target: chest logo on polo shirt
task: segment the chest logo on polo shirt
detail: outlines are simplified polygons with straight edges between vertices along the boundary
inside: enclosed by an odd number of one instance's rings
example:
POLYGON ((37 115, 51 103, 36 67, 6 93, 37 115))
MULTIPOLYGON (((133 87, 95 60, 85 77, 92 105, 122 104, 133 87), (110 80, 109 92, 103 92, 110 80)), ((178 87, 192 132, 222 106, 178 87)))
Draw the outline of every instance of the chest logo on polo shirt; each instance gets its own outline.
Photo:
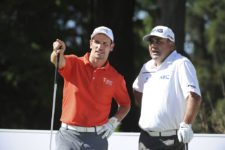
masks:
POLYGON ((159 77, 161 78, 159 79, 170 79, 170 75, 163 75, 159 77))
POLYGON ((103 80, 103 82, 107 85, 112 86, 113 82, 113 81, 104 77, 103 80))

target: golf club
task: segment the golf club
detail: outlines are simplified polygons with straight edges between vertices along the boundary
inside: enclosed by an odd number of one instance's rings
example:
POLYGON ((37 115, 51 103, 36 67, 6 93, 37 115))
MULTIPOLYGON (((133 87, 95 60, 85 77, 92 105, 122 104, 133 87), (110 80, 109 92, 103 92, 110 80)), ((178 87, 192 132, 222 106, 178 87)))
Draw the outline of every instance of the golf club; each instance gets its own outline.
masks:
POLYGON ((59 63, 59 59, 60 55, 58 54, 57 53, 56 62, 55 68, 54 79, 54 89, 53 96, 52 111, 51 122, 50 137, 50 150, 52 149, 52 135, 53 131, 54 119, 55 109, 56 97, 57 85, 58 71, 59 63))
POLYGON ((185 150, 188 150, 188 143, 185 143, 185 150))

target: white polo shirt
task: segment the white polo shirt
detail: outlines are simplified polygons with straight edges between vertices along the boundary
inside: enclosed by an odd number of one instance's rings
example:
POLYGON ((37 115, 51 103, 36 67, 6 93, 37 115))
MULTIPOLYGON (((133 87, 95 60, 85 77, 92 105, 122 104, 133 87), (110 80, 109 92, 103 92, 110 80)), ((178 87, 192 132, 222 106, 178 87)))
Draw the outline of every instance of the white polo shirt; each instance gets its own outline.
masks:
POLYGON ((156 67, 154 64, 154 60, 151 60, 144 64, 138 76, 133 84, 133 89, 143 93, 142 98, 141 114, 139 122, 139 126, 144 130, 157 131, 161 131, 174 129, 178 129, 180 122, 182 122, 184 116, 186 105, 186 99, 191 90, 201 96, 195 69, 192 63, 185 57, 179 54, 174 50, 165 60, 160 66, 156 67))

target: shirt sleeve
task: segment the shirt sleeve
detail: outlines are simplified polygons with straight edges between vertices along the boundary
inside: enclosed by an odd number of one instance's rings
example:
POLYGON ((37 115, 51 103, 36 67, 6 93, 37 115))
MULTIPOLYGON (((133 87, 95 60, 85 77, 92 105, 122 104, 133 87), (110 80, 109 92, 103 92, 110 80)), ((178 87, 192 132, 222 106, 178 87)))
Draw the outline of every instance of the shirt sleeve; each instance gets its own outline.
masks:
POLYGON ((119 83, 118 81, 118 87, 116 88, 119 88, 114 91, 116 91, 115 96, 116 97, 114 97, 118 104, 122 106, 130 106, 131 104, 130 98, 127 90, 126 83, 123 77, 122 77, 120 81, 119 83))
POLYGON ((68 78, 66 77, 70 76, 71 70, 73 65, 72 64, 75 56, 71 55, 64 55, 64 57, 66 61, 66 63, 64 67, 59 69, 60 70, 58 70, 61 76, 65 78, 68 78))
POLYGON ((142 71, 143 73, 143 68, 144 68, 143 66, 139 74, 134 81, 132 86, 134 90, 135 90, 142 93, 143 91, 144 81, 144 77, 142 71))
POLYGON ((179 65, 178 70, 178 76, 180 85, 185 99, 186 99, 189 93, 189 92, 193 92, 199 95, 200 97, 201 95, 200 89, 196 73, 196 71, 193 65, 189 60, 186 60, 184 61, 179 65))

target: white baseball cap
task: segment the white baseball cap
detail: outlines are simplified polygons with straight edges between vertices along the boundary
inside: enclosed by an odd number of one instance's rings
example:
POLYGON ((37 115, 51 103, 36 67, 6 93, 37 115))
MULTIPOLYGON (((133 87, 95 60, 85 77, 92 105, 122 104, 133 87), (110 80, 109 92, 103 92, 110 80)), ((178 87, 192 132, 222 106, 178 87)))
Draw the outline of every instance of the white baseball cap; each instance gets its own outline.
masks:
POLYGON ((148 41, 151 36, 155 36, 168 39, 173 42, 175 42, 175 37, 173 32, 169 27, 163 26, 157 26, 153 28, 150 33, 144 36, 143 39, 144 41, 148 41))
POLYGON ((97 34, 101 34, 99 33, 104 34, 107 36, 113 41, 114 41, 114 38, 112 30, 109 28, 104 26, 100 26, 100 27, 95 28, 92 34, 91 35, 91 39, 97 34))

